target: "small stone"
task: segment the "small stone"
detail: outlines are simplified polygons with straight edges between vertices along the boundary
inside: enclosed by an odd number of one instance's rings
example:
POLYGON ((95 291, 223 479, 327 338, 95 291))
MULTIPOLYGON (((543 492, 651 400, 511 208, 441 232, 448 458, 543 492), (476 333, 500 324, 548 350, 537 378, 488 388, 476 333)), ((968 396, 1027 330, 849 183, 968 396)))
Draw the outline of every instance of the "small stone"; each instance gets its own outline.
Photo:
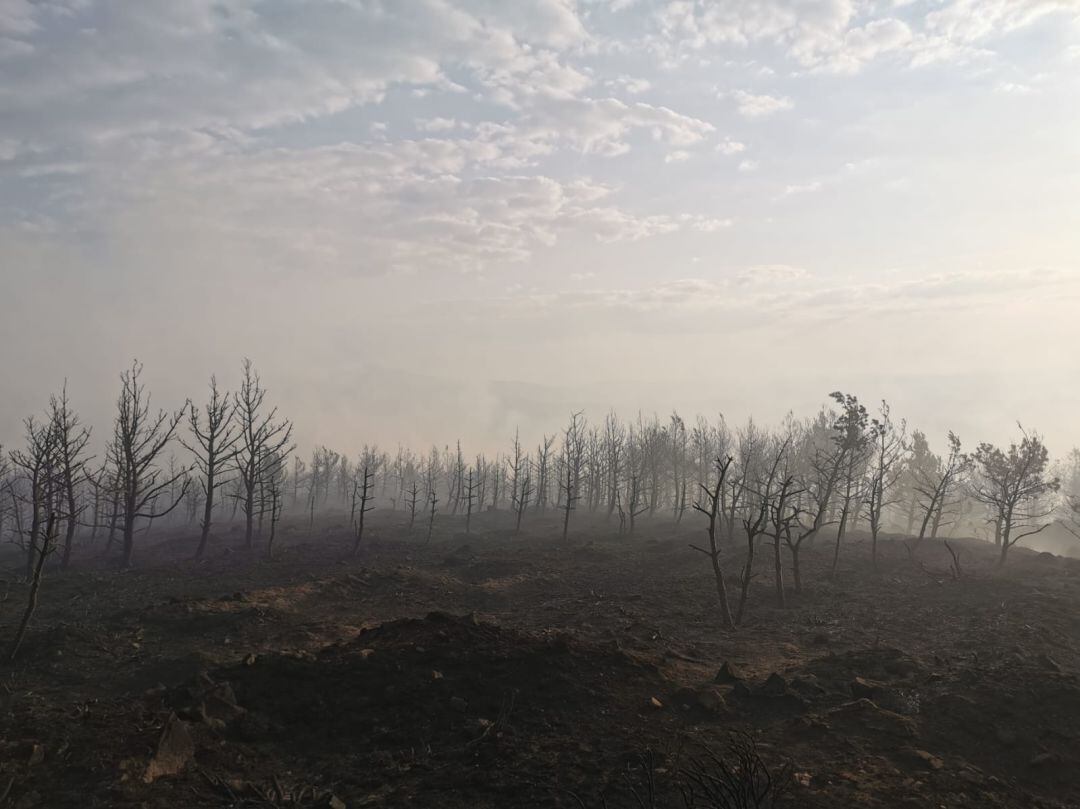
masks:
POLYGON ((439 671, 433 670, 431 674, 432 676, 432 680, 437 681, 443 679, 443 674, 439 671))
POLYGON ((45 749, 43 745, 33 743, 28 761, 28 766, 35 766, 42 763, 45 759, 45 749))
POLYGON ((256 664, 257 658, 254 653, 248 653, 243 659, 243 666, 250 667, 256 664))
POLYGON ((760 693, 771 696, 781 696, 788 693, 788 685, 786 680, 780 673, 772 672, 760 689, 760 693))
POLYGON ((1063 763, 1063 759, 1058 754, 1051 752, 1043 752, 1034 756, 1029 762, 1030 766, 1039 767, 1059 764, 1063 763))
POLYGON ((712 713, 718 712, 725 707, 725 701, 723 695, 715 689, 710 688, 706 688, 697 693, 697 700, 702 709, 712 713))
POLYGON ((867 680, 861 677, 857 677, 850 683, 850 688, 853 696, 857 699, 873 699, 877 692, 876 686, 867 680))
POLYGON ((366 648, 361 650, 359 654, 361 660, 366 661, 370 660, 375 654, 375 649, 366 648))
POLYGON ((943 760, 926 751, 920 750, 915 750, 914 752, 916 757, 923 761, 927 766, 934 770, 941 770, 944 766, 943 760))
POLYGON ((655 709, 659 709, 663 708, 663 703, 655 696, 650 698, 650 706, 655 709))
POLYGON ((155 754, 142 777, 145 783, 151 783, 161 776, 174 775, 180 772, 194 755, 195 749, 194 742, 186 722, 179 720, 176 714, 172 714, 167 721, 159 740, 155 754))
POLYGON ((740 672, 729 662, 724 662, 714 678, 714 682, 720 684, 730 684, 739 682, 743 679, 740 672))

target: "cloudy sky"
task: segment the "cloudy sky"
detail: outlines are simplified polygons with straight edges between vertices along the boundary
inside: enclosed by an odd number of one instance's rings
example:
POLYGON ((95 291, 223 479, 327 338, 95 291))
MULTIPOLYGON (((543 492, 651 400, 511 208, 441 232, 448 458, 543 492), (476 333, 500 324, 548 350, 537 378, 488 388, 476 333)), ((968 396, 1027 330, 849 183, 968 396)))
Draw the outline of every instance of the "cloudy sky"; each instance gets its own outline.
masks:
POLYGON ((0 356, 4 373, 0 441, 15 440, 21 417, 39 408, 67 376, 75 403, 104 432, 122 368, 137 356, 161 406, 201 397, 210 372, 232 385, 242 356, 251 355, 305 445, 447 441, 459 436, 489 448, 513 433, 553 427, 571 408, 703 412, 776 420, 789 408, 810 412, 835 388, 880 400, 934 435, 956 428, 966 441, 1007 439, 1019 420, 1046 433, 1058 455, 1080 440, 1080 9, 1074 0, 0 0, 0 356))

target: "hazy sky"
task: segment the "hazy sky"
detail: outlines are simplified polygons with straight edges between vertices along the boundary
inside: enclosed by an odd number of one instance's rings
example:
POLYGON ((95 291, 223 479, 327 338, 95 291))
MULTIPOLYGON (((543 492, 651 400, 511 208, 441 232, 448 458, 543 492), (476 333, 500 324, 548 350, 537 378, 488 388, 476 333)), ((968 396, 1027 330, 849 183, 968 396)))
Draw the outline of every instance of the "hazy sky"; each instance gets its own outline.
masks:
POLYGON ((892 402, 894 411, 936 436, 953 427, 968 442, 1007 439, 1018 419, 1045 432, 1056 455, 1080 439, 1080 3, 1068 0, 0 0, 0 369, 0 442, 16 440, 21 417, 40 408, 66 375, 75 404, 104 433, 122 370, 137 355, 158 404, 201 398, 210 372, 234 385, 242 355, 251 356, 305 445, 464 439, 483 446, 556 425, 570 409, 670 410, 778 420, 788 408, 810 413, 834 388, 892 402))

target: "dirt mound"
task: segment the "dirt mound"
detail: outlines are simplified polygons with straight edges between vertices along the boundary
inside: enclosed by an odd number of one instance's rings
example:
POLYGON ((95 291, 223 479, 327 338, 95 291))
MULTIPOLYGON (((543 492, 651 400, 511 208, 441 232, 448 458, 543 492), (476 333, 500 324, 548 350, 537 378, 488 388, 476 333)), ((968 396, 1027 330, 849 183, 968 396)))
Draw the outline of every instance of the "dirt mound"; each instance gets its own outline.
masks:
POLYGON ((237 707, 223 732, 229 751, 211 747, 202 756, 203 764, 234 769, 236 761, 261 762, 256 771, 276 770, 305 772, 314 782, 351 802, 376 798, 394 805, 417 799, 419 805, 434 805, 434 793, 457 790, 465 805, 541 805, 550 803, 554 786, 595 785, 641 747, 642 734, 664 741, 673 735, 673 687, 652 665, 634 659, 619 650, 585 643, 561 633, 528 634, 512 631, 469 617, 433 613, 424 618, 394 621, 360 633, 353 641, 329 647, 314 655, 264 655, 212 673, 207 681, 173 692, 173 706, 196 722, 204 715, 207 683, 227 684, 237 707))

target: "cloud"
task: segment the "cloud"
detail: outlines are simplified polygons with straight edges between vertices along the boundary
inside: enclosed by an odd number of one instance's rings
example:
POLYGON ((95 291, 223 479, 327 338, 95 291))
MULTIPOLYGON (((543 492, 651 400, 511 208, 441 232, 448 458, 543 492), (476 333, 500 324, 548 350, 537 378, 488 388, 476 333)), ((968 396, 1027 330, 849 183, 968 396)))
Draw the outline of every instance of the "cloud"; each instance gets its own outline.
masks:
POLYGON ((728 138, 726 138, 715 147, 717 151, 726 156, 732 156, 744 152, 746 148, 744 143, 728 138))
POLYGON ((764 118, 793 108, 794 104, 791 98, 764 94, 754 94, 739 89, 731 94, 735 101, 738 113, 746 118, 755 119, 764 118))
POLYGON ((787 197, 813 193, 823 189, 823 181, 811 181, 811 182, 800 184, 790 184, 785 186, 780 196, 787 197))

